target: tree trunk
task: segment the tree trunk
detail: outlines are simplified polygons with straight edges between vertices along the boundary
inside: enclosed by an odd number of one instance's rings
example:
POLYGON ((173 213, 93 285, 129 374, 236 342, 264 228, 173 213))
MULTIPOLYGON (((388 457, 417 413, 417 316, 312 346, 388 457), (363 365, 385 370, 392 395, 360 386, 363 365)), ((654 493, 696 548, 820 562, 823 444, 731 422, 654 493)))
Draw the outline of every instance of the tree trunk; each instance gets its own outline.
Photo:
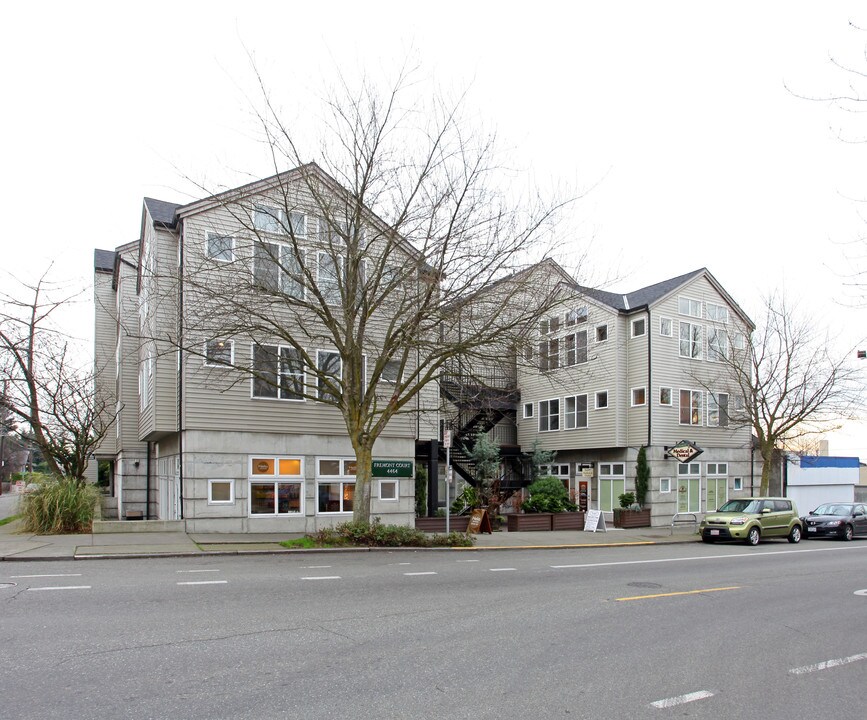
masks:
POLYGON ((359 444, 353 443, 356 456, 356 479, 353 502, 353 521, 369 523, 370 519, 372 472, 372 448, 363 443, 359 444))

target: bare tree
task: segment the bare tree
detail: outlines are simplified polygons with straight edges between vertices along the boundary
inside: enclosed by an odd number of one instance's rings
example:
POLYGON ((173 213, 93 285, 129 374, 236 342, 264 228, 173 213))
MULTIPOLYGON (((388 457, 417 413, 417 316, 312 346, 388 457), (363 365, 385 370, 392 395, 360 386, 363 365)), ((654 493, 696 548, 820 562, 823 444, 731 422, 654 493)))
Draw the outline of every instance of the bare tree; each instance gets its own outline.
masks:
POLYGON ((283 121, 260 77, 263 102, 258 117, 274 165, 275 177, 211 196, 208 201, 223 214, 233 246, 215 262, 215 253, 185 247, 182 274, 184 297, 183 326, 170 344, 237 373, 212 372, 212 381, 230 384, 254 379, 254 389, 274 397, 312 400, 338 409, 358 461, 352 513, 357 521, 370 519, 372 447, 388 425, 408 416, 419 418, 439 402, 435 382, 458 357, 468 369, 503 362, 505 348, 512 350, 552 305, 555 285, 569 277, 550 258, 555 247, 554 222, 566 201, 544 199, 531 190, 521 194, 517 178, 500 165, 494 136, 475 132, 461 116, 461 101, 449 104, 439 98, 424 103, 414 91, 411 74, 403 72, 385 93, 366 80, 358 89, 345 84, 325 102, 321 143, 316 152, 308 151, 295 129, 283 121), (221 351, 228 340, 253 349, 249 355, 221 351), (333 352, 317 352, 311 348, 333 348, 333 352))
POLYGON ((0 375, 6 388, 2 399, 5 411, 17 421, 17 432, 40 449, 51 474, 83 481, 92 450, 102 438, 114 411, 95 397, 93 371, 82 369, 72 342, 54 323, 56 315, 75 301, 78 293, 68 294, 48 281, 46 272, 34 285, 19 284, 18 293, 0 295, 4 309, 0 315, 0 375))
POLYGON ((763 461, 760 494, 768 493, 774 450, 801 447, 812 437, 838 428, 842 421, 854 418, 861 405, 863 388, 860 370, 853 362, 855 354, 852 350, 836 353, 831 339, 819 329, 820 325, 797 312, 782 295, 766 298, 763 319, 749 340, 744 351, 716 346, 710 349, 725 368, 730 386, 734 387, 736 401, 725 410, 726 422, 746 424, 752 429, 763 461))

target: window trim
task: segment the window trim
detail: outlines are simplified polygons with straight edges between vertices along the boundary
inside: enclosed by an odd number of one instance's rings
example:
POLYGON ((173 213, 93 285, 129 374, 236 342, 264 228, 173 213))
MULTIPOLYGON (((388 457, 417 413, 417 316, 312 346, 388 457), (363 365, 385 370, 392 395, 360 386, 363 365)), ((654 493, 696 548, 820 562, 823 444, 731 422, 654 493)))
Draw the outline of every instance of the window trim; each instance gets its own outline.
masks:
POLYGON ((673 406, 673 387, 662 386, 659 388, 658 403, 660 406, 669 407, 673 406), (663 391, 668 391, 668 402, 663 402, 663 391))
POLYGON ((631 338, 636 338, 645 336, 647 333, 647 322, 646 318, 642 317, 643 318, 637 318, 632 320, 630 325, 631 329, 631 338), (636 332, 636 327, 639 323, 642 329, 640 333, 636 332))
POLYGON ((712 322, 723 324, 728 324, 729 320, 729 310, 727 306, 718 303, 706 302, 705 305, 705 309, 706 319, 712 322), (714 313, 711 312, 711 308, 714 308, 714 313))
POLYGON ((379 478, 378 498, 381 502, 396 503, 399 501, 399 482, 397 479, 387 478, 379 478), (387 497, 383 496, 383 489, 386 485, 390 485, 394 487, 394 497, 387 497))
POLYGON ((680 358, 694 360, 702 360, 702 346, 704 338, 701 324, 682 320, 679 324, 678 349, 680 358), (695 351, 695 354, 684 354, 684 343, 688 343, 688 348, 695 351), (689 336, 685 339, 683 335, 684 328, 690 328, 689 336), (698 333, 696 338, 692 333, 693 328, 697 329, 698 333))
POLYGON ((708 427, 729 427, 729 418, 730 420, 729 406, 730 394, 727 392, 720 392, 714 393, 708 390, 707 395, 707 412, 706 423, 708 427), (715 408, 717 415, 716 422, 711 422, 712 414, 712 407, 715 408), (725 402, 724 404, 719 401, 720 397, 725 397, 725 402))
POLYGON ((606 390, 597 391, 594 396, 594 410, 602 410, 610 408, 609 396, 609 392, 606 388, 606 390), (599 401, 599 397, 604 394, 605 398, 605 404, 600 406, 599 401))
POLYGON ((538 432, 556 432, 560 430, 560 398, 552 398, 539 401, 538 426, 538 432), (556 402, 556 413, 551 412, 551 404, 556 402), (547 412, 543 412, 543 403, 547 409, 547 412), (547 427, 542 428, 543 420, 547 427), (557 427, 552 427, 553 423, 557 427), (554 421, 552 424, 552 418, 554 421))
POLYGON ((228 340, 222 340, 218 337, 204 340, 203 359, 203 365, 207 367, 214 367, 225 368, 234 364, 234 341, 230 339, 228 340), (213 355, 210 351, 210 344, 219 342, 228 343, 229 358, 227 362, 217 362, 213 360, 213 355))
POLYGON ((256 454, 248 456, 248 470, 247 489, 248 493, 247 516, 251 518, 273 518, 304 517, 306 513, 305 483, 305 460, 303 456, 256 454), (253 513, 252 502, 252 485, 267 485, 273 483, 274 501, 274 511, 270 513, 253 513), (279 484, 288 485, 297 485, 299 497, 299 511, 279 513, 279 484), (280 467, 283 460, 298 462, 298 473, 281 473, 280 467), (270 472, 254 472, 254 465, 257 461, 271 464, 270 472))
POLYGON ((533 402, 523 403, 523 414, 522 419, 531 419, 535 417, 534 410, 534 406, 535 406, 533 402))
POLYGON ((667 337, 673 337, 673 328, 674 322, 672 318, 661 316, 659 319, 659 332, 660 336, 667 337), (667 322, 668 324, 668 333, 664 332, 663 324, 667 322))
POLYGON ((273 372, 276 381, 275 385, 268 384, 268 388, 273 388, 275 395, 256 394, 256 384, 257 378, 255 374, 251 375, 251 383, 250 398, 256 400, 275 400, 289 402, 305 402, 306 385, 307 381, 307 372, 300 354, 296 349, 288 345, 265 343, 252 343, 250 354, 252 369, 257 371, 256 362, 257 348, 265 349, 270 348, 277 349, 272 354, 276 360, 276 365, 273 372), (297 360, 301 363, 301 373, 291 373, 284 370, 283 350, 288 350, 298 354, 297 360), (289 391, 291 384, 284 387, 281 381, 284 377, 288 378, 297 377, 301 389, 300 398, 282 394, 289 391))
POLYGON ((232 263, 235 259, 235 239, 233 235, 228 235, 212 231, 206 231, 205 238, 205 254, 207 258, 215 262, 222 263, 232 263), (219 255, 211 253, 211 244, 212 240, 229 240, 229 245, 228 250, 229 258, 224 258, 219 255))
MULTIPOLYGON (((342 381, 343 377, 343 370, 342 359, 339 352, 330 350, 326 350, 316 349, 316 394, 317 400, 321 402, 323 397, 323 393, 328 393, 328 389, 323 389, 323 385, 324 379, 320 376, 324 369, 319 359, 325 355, 336 356, 339 366, 339 373, 335 379, 342 381)), ((336 403, 338 396, 333 396, 336 403)))
POLYGON ((594 341, 597 343, 601 343, 608 342, 609 338, 609 327, 608 323, 603 323, 595 326, 594 341), (599 337, 599 331, 604 328, 605 337, 601 339, 599 337))
POLYGON ((315 484, 316 488, 315 501, 316 515, 328 516, 332 517, 351 514, 353 509, 345 509, 344 505, 345 499, 345 486, 353 485, 353 493, 352 502, 354 507, 354 491, 356 483, 357 471, 350 473, 351 465, 357 464, 356 458, 345 456, 317 456, 315 460, 315 484), (320 510, 320 485, 340 484, 340 510, 334 511, 320 510), (338 461, 340 471, 336 474, 326 474, 322 472, 321 465, 322 461, 338 461))
POLYGON ((683 295, 678 295, 678 314, 698 319, 702 319, 702 302, 698 299, 683 295), (697 312, 692 312, 694 303, 697 308, 697 312), (682 303, 687 303, 685 310, 682 303))
POLYGON ((564 397, 563 409, 564 417, 564 430, 574 430, 587 429, 589 426, 589 398, 587 393, 582 393, 564 397), (581 413, 578 408, 578 398, 584 398, 584 408, 583 413, 584 425, 578 425, 578 419, 581 413), (568 403, 571 399, 574 404, 574 410, 570 413, 568 407, 568 403), (570 414, 572 415, 573 425, 570 426, 569 422, 570 414))
POLYGON ((671 477, 661 477, 659 480, 659 494, 669 494, 671 491, 671 477))
POLYGON ((703 416, 704 408, 704 393, 700 390, 695 390, 687 388, 679 388, 679 424, 684 426, 697 427, 703 425, 704 420, 703 416), (689 422, 683 422, 683 393, 689 393, 689 422), (699 406, 696 408, 693 402, 695 397, 699 397, 699 406), (697 419, 695 417, 697 411, 697 419))
POLYGON ((230 479, 214 478, 216 479, 208 479, 208 498, 207 503, 209 506, 216 505, 235 505, 235 481, 230 479), (230 499, 228 500, 213 500, 213 486, 216 484, 228 484, 230 499))
POLYGON ((630 407, 643 407, 647 405, 647 397, 646 386, 631 387, 630 398, 631 403, 630 407), (636 402, 636 393, 638 392, 642 393, 642 402, 636 402))

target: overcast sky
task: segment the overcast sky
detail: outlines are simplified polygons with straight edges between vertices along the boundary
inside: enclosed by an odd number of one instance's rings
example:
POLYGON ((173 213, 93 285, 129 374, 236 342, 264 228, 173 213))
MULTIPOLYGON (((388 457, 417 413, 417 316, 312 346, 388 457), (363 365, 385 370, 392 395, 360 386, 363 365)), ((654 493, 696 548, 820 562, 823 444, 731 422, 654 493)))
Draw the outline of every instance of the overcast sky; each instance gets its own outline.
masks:
MULTIPOLYGON (((279 102, 297 117, 334 78, 338 68, 388 69, 409 56, 418 60, 425 76, 452 90, 469 89, 468 107, 512 149, 515 161, 543 184, 564 183, 588 194, 571 209, 565 223, 576 249, 591 246, 588 277, 619 277, 612 290, 627 291, 706 266, 752 317, 759 318, 761 295, 782 290, 801 301, 843 346, 853 346, 867 334, 863 310, 847 310, 844 282, 857 249, 847 245, 867 232, 867 145, 840 141, 867 137, 867 117, 838 112, 828 103, 799 99, 796 94, 821 97, 845 90, 849 78, 830 58, 867 70, 867 31, 853 30, 849 21, 867 28, 867 8, 863 1, 603 2, 339 2, 322 3, 206 2, 95 3, 84 0, 74 3, 13 3, 4 7, 0 54, 4 70, 0 220, 4 231, 3 268, 17 277, 33 276, 54 260, 61 275, 89 283, 94 248, 109 249, 138 238, 142 196, 186 203, 194 194, 185 174, 216 186, 273 172, 256 141, 247 98, 254 93, 246 50, 253 52, 279 102)), ((831 454, 867 456, 867 429, 861 424, 831 437, 831 454)), ((81 308, 82 334, 89 332, 91 309, 81 308)))

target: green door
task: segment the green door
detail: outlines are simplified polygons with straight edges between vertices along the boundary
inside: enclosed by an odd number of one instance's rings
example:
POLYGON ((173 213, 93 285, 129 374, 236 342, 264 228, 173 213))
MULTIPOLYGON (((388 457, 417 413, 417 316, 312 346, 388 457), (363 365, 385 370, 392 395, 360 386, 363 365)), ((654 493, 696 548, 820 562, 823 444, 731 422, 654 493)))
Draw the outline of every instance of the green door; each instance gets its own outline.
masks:
POLYGON ((615 507, 619 507, 619 495, 623 494, 625 490, 625 478, 599 478, 599 510, 611 512, 615 507))
POLYGON ((700 512, 700 478, 678 478, 678 513, 691 512, 700 512))

